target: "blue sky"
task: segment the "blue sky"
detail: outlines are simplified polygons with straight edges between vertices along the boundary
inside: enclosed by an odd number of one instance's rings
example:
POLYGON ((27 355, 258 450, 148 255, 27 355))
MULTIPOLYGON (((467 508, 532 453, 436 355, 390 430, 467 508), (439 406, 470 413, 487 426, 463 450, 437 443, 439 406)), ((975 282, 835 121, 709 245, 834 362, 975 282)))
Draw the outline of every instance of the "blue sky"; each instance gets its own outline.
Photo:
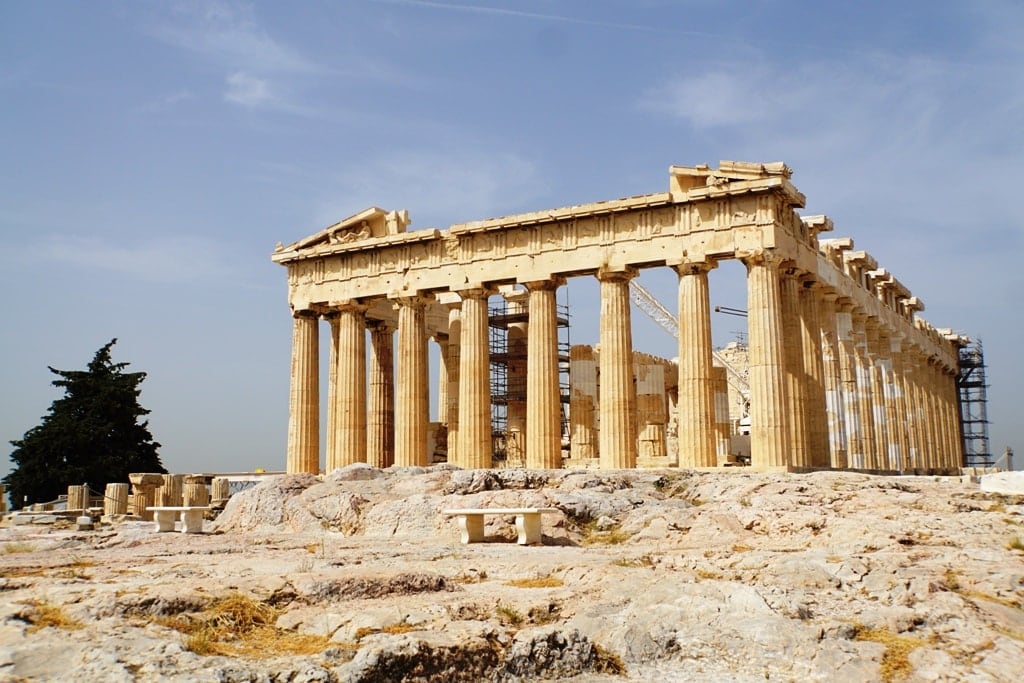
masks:
MULTIPOLYGON (((284 467, 291 330, 283 269, 269 261, 275 242, 287 244, 370 205, 411 211, 412 229, 668 189, 668 166, 734 160, 787 162, 809 202, 804 214, 826 213, 836 222, 835 236, 850 236, 925 301, 928 321, 983 339, 988 365, 992 448, 1024 447, 1024 425, 1015 395, 1024 381, 1022 357, 1024 284, 1020 201, 1024 171, 1024 9, 1017 2, 805 2, 533 1, 484 3, 356 0, 351 2, 0 2, 0 216, 0 313, 0 441, 21 438, 59 397, 47 368, 82 369, 101 345, 117 336, 114 358, 148 373, 141 396, 165 465, 174 472, 284 467)), ((573 342, 596 341, 596 287, 573 280, 566 294, 574 310, 573 342)), ((745 307, 742 269, 726 263, 712 274, 712 305, 745 307)), ((674 341, 636 312, 633 331, 638 350, 673 357, 674 341)), ((642 281, 670 307, 675 298, 672 273, 645 272, 642 281)), ((716 343, 726 343, 743 322, 724 316, 714 319, 716 343)))

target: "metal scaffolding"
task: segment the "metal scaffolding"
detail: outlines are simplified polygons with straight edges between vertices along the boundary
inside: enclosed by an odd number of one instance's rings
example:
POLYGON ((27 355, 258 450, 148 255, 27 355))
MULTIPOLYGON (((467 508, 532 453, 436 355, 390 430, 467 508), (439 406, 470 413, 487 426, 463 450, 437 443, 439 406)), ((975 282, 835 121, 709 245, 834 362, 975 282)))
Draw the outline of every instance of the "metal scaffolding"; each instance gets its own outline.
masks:
MULTIPOLYGON (((507 300, 502 297, 500 305, 489 308, 490 374, 493 457, 496 463, 506 461, 508 452, 508 410, 510 402, 525 404, 527 399, 526 380, 527 351, 525 338, 514 347, 509 344, 509 327, 514 324, 529 324, 528 310, 510 312, 507 300), (510 373, 510 367, 518 366, 519 371, 510 373)), ((567 304, 557 304, 559 388, 562 407, 560 420, 563 448, 567 448, 569 433, 568 415, 567 408, 570 400, 569 385, 569 316, 567 304)))
POLYGON ((987 388, 983 350, 981 340, 975 340, 970 344, 959 349, 959 368, 958 381, 961 422, 961 432, 963 448, 964 467, 990 467, 994 464, 989 445, 987 410, 987 388))

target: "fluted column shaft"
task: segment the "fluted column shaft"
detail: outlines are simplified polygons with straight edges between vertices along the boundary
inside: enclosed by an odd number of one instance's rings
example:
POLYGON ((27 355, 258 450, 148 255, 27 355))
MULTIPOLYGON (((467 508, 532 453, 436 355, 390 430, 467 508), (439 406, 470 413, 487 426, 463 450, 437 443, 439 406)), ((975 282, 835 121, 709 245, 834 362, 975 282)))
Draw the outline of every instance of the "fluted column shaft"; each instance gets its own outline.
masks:
POLYGON ((469 468, 490 468, 492 463, 491 407, 488 326, 488 290, 477 288, 459 291, 462 298, 462 316, 459 391, 458 465, 469 468))
POLYGON ((787 408, 789 415, 790 432, 789 439, 789 464, 796 467, 805 468, 811 466, 808 448, 809 436, 809 424, 807 406, 808 394, 804 366, 804 354, 801 316, 802 312, 799 297, 800 285, 793 272, 788 272, 780 278, 780 303, 782 314, 784 365, 784 374, 786 383, 787 408))
POLYGON ((679 276, 678 301, 679 336, 678 357, 678 376, 679 398, 677 405, 678 463, 679 467, 713 467, 717 465, 716 430, 708 272, 717 265, 713 261, 680 265, 676 268, 679 276))
POLYGON ((370 340, 369 395, 367 440, 367 463, 380 469, 394 465, 395 404, 394 381, 393 327, 383 322, 376 322, 371 328, 370 340))
POLYGON ((448 337, 448 361, 446 365, 447 378, 441 377, 439 381, 447 381, 448 387, 447 395, 448 405, 447 415, 448 439, 447 443, 448 463, 459 463, 458 448, 459 417, 461 337, 461 304, 449 304, 448 337))
POLYGON ((909 347, 904 355, 904 375, 903 388, 905 397, 906 413, 905 413, 909 446, 908 451, 908 469, 923 469, 923 437, 920 414, 921 403, 918 376, 918 351, 913 347, 909 347))
POLYGON ((425 320, 425 301, 417 297, 402 297, 397 300, 398 310, 398 378, 396 394, 395 427, 395 466, 425 466, 429 464, 427 451, 428 397, 428 372, 427 339, 425 320))
POLYGON ((437 401, 438 413, 437 420, 439 424, 446 425, 448 421, 448 385, 447 378, 449 374, 447 364, 449 360, 448 337, 446 334, 437 334, 434 338, 438 346, 438 376, 437 401))
POLYGON ((924 432, 925 454, 925 465, 930 471, 938 468, 938 450, 936 441, 937 433, 937 423, 935 414, 934 403, 933 364, 931 359, 925 358, 921 364, 921 376, 923 413, 922 420, 924 432))
POLYGON ((785 374, 784 334, 783 330, 778 261, 769 253, 747 259, 749 370, 751 397, 751 461, 755 467, 787 467, 791 464, 789 456, 790 421, 785 374))
POLYGON ((892 398, 893 416, 890 422, 890 429, 894 430, 893 440, 895 444, 898 470, 905 473, 911 466, 911 459, 908 415, 910 411, 905 382, 907 370, 905 364, 905 356, 901 335, 894 333, 890 340, 890 353, 892 361, 892 398))
POLYGON ((293 330, 289 410, 289 420, 286 471, 290 473, 319 473, 319 372, 318 367, 319 355, 318 316, 311 311, 298 311, 293 318, 293 330))
POLYGON ((861 432, 857 370, 858 366, 853 323, 852 307, 848 302, 842 301, 836 314, 836 325, 840 370, 843 416, 846 433, 847 460, 846 467, 861 470, 864 466, 864 453, 861 432))
POLYGON ((829 466, 838 469, 844 469, 848 466, 844 400, 836 320, 836 294, 829 292, 823 292, 820 306, 821 350, 823 377, 825 396, 825 407, 828 430, 828 444, 830 457, 829 466))
POLYGON ((528 373, 528 340, 531 332, 530 295, 526 290, 504 295, 508 302, 507 313, 516 321, 508 323, 507 332, 506 414, 505 441, 506 465, 510 467, 521 467, 528 466, 527 455, 527 433, 528 411, 527 407, 528 373))
POLYGON ((808 427, 807 442, 809 465, 813 467, 829 467, 831 464, 823 366, 821 338, 820 285, 812 279, 801 279, 800 302, 801 306, 800 327, 803 356, 803 366, 805 374, 806 406, 808 427))
POLYGON ((956 373, 948 372, 945 378, 945 382, 947 401, 947 412, 950 422, 950 433, 949 437, 951 458, 950 467, 955 469, 964 466, 963 440, 959 396, 959 390, 956 373))
POLYGON ((603 269, 596 274, 600 284, 601 306, 600 312, 599 391, 599 456, 601 469, 635 468, 636 464, 637 448, 635 429, 635 404, 629 288, 629 281, 638 274, 632 269, 615 271, 603 269))
POLYGON ((337 380, 338 358, 339 328, 338 314, 336 310, 326 312, 323 317, 329 323, 328 382, 325 439, 325 460, 327 472, 332 469, 331 463, 336 463, 338 459, 337 448, 337 416, 338 412, 337 397, 337 380))
POLYGON ((337 349, 338 357, 336 394, 337 411, 335 419, 336 435, 336 449, 335 460, 327 462, 327 472, 358 462, 366 462, 367 437, 366 374, 366 337, 365 306, 353 303, 347 303, 338 308, 338 324, 339 332, 337 349))
POLYGON ((883 348, 887 351, 888 340, 882 341, 879 323, 875 318, 867 319, 865 328, 867 337, 872 401, 872 420, 874 451, 871 468, 879 470, 886 470, 890 469, 888 462, 888 431, 886 421, 885 362, 883 356, 883 348))
POLYGON ((527 341, 527 405, 526 428, 526 463, 528 468, 543 469, 553 469, 562 467, 560 418, 561 408, 559 385, 557 301, 556 294, 560 281, 536 281, 526 283, 529 293, 529 331, 527 341))
POLYGON ((866 316, 856 310, 853 316, 857 388, 859 428, 858 437, 861 459, 853 465, 858 469, 873 469, 875 465, 874 421, 871 377, 873 364, 869 355, 866 327, 866 316))

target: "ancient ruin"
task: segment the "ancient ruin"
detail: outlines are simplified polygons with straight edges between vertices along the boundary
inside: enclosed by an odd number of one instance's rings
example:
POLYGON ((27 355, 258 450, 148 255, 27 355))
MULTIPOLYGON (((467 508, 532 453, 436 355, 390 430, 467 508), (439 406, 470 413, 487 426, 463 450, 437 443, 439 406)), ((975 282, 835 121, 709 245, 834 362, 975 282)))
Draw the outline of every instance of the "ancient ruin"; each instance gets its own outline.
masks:
POLYGON ((962 459, 957 392, 958 350, 970 341, 922 319, 923 302, 849 238, 821 239, 834 225, 826 216, 799 216, 806 199, 790 182, 791 170, 782 163, 722 162, 719 166, 671 167, 668 191, 414 231, 407 212, 370 208, 286 247, 279 244, 271 259, 287 268, 293 330, 287 472, 320 472, 320 320, 330 325, 325 470, 363 461, 377 467, 430 464, 436 435, 446 433, 447 461, 466 468, 494 467, 488 297, 503 294, 520 316, 515 342, 526 348, 506 365, 526 390, 508 409, 503 462, 537 469, 589 464, 605 469, 663 466, 710 468, 729 463, 727 423, 721 415, 725 378, 712 350, 708 274, 721 260, 738 259, 747 267, 748 353, 750 464, 760 470, 856 469, 866 472, 958 472, 962 459), (630 281, 645 268, 673 268, 678 275, 679 361, 639 360, 631 339, 630 281), (556 291, 573 277, 596 277, 600 284, 599 350, 575 347, 566 360, 559 347, 556 291), (441 369, 436 426, 429 419, 428 352, 431 338, 438 345, 441 369), (568 413, 573 432, 564 453, 559 365, 566 361, 575 380, 568 413), (674 449, 665 437, 670 412, 675 423, 674 449))

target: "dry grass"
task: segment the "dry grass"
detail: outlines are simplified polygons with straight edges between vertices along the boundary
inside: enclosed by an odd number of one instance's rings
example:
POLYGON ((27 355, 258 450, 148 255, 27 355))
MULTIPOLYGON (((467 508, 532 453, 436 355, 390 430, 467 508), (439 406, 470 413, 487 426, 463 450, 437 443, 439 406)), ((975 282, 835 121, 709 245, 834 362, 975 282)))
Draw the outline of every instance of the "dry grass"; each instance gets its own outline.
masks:
POLYGON ((26 553, 31 552, 35 549, 31 544, 23 542, 7 542, 0 549, 0 554, 5 554, 26 553))
POLYGON ((633 535, 622 531, 617 528, 605 530, 598 530, 595 522, 587 525, 584 529, 585 534, 581 542, 583 546, 596 545, 618 545, 628 540, 633 535))
POLYGON ((368 627, 358 628, 354 635, 355 641, 359 641, 366 636, 377 633, 382 633, 394 635, 406 633, 417 630, 415 626, 402 622, 380 628, 368 627))
POLYGON ((500 622, 506 625, 517 627, 521 625, 524 620, 524 616, 512 607, 498 602, 496 609, 496 613, 500 622))
POLYGON ((26 630, 27 633, 33 633, 44 628, 50 627, 67 630, 76 630, 84 627, 81 623, 67 616, 60 606, 38 601, 31 601, 27 603, 27 609, 19 613, 18 617, 29 624, 26 630))
POLYGON ((910 673, 911 667, 908 657, 913 650, 925 644, 925 640, 914 637, 898 635, 886 628, 867 628, 858 625, 856 629, 855 640, 881 643, 885 648, 882 659, 880 673, 882 681, 886 683, 903 679, 910 673))
POLYGON ((1007 548, 1013 550, 1024 550, 1024 541, 1022 541, 1020 537, 1015 536, 1007 545, 1007 548))
POLYGON ((545 577, 517 579, 506 581, 504 585, 522 588, 549 588, 560 587, 564 585, 564 581, 554 576, 549 575, 545 577))
POLYGON ((277 628, 274 624, 279 614, 276 608, 240 594, 231 594, 218 600, 193 620, 181 615, 170 618, 159 618, 156 622, 180 632, 185 636, 183 643, 186 649, 200 655, 215 655, 238 656, 259 659, 287 655, 308 655, 320 653, 331 644, 327 637, 302 634, 277 628))
POLYGON ((650 555, 644 555, 638 558, 619 558, 612 561, 613 565, 622 567, 639 568, 648 568, 654 566, 654 562, 650 555))

